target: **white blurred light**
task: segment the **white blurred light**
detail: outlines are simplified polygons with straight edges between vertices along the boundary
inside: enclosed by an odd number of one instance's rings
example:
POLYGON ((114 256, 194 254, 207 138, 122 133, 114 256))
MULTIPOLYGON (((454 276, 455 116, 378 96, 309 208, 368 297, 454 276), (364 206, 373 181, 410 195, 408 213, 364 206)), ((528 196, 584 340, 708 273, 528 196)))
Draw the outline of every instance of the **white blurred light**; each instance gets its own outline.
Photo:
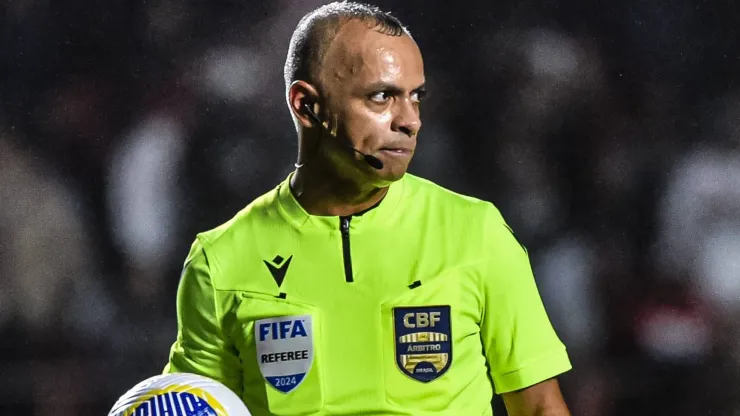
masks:
POLYGON ((132 261, 143 266, 165 264, 172 252, 176 235, 179 196, 177 181, 181 160, 184 155, 183 137, 185 128, 172 117, 161 115, 152 115, 137 125, 123 141, 120 147, 116 150, 110 170, 108 199, 114 235, 124 251, 132 261))
POLYGON ((684 311, 677 311, 665 308, 655 311, 642 322, 638 333, 638 343, 655 359, 666 362, 694 362, 706 356, 711 348, 711 334, 707 322, 700 317, 684 311))
POLYGON ((555 325, 569 347, 579 351, 588 350, 597 346, 603 338, 603 326, 602 313, 595 301, 594 273, 595 255, 585 239, 574 236, 568 236, 561 239, 543 251, 543 255, 536 263, 536 273, 544 301, 555 325))
POLYGON ((577 43, 571 38, 563 34, 547 30, 534 30, 529 33, 529 39, 527 47, 526 56, 531 72, 537 77, 547 76, 565 80, 574 78, 578 70, 581 52, 577 43))
POLYGON ((261 57, 249 49, 232 46, 210 49, 204 58, 202 78, 202 87, 209 93, 223 99, 238 101, 243 101, 254 97, 260 93, 261 87, 265 82, 265 69, 261 57))
POLYGON ((728 225, 716 227, 715 231, 709 234, 704 240, 695 266, 700 288, 707 297, 725 307, 734 309, 740 307, 740 224, 728 225))
MULTIPOLYGON (((713 230, 724 229, 740 229, 740 161, 737 154, 719 149, 697 149, 683 161, 677 164, 660 205, 660 226, 657 250, 657 258, 661 267, 683 272, 702 271, 695 268, 695 261, 702 251, 706 250, 703 246, 705 242, 711 242, 713 230)), ((701 254, 706 258, 707 254, 701 254)))

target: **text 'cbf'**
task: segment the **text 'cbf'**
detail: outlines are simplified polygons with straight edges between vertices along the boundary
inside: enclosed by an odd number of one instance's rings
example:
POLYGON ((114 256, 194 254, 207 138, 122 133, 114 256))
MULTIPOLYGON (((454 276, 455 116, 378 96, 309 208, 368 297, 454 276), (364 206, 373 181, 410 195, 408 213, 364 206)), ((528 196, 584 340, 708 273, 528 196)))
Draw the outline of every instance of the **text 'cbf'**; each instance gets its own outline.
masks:
POLYGON ((440 322, 441 318, 441 313, 434 311, 432 312, 424 312, 408 313, 403 316, 403 323, 406 328, 418 328, 435 327, 436 323, 440 322))

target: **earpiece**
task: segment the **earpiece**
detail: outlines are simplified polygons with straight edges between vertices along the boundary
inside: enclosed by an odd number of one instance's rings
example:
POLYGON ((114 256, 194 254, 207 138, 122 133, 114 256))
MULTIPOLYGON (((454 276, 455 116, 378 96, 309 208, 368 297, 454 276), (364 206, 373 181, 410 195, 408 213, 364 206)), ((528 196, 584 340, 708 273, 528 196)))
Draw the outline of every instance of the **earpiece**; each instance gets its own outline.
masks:
POLYGON ((308 103, 304 103, 303 106, 304 109, 308 115, 316 124, 321 125, 323 124, 317 114, 313 111, 311 107, 308 103))

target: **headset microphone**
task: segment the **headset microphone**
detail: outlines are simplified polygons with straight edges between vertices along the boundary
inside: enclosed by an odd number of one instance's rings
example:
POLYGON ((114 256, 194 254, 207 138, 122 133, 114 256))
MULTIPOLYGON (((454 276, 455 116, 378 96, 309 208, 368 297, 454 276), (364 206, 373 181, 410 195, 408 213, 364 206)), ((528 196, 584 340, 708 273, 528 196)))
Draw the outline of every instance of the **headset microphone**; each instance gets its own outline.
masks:
MULTIPOLYGON (((384 166, 383 162, 378 158, 374 156, 366 154, 356 149, 346 142, 342 141, 343 145, 353 151, 361 155, 367 164, 373 168, 377 170, 382 170, 384 166)), ((307 112, 309 116, 320 128, 324 128, 323 124, 318 116, 313 112, 308 104, 304 104, 304 108, 307 112)))

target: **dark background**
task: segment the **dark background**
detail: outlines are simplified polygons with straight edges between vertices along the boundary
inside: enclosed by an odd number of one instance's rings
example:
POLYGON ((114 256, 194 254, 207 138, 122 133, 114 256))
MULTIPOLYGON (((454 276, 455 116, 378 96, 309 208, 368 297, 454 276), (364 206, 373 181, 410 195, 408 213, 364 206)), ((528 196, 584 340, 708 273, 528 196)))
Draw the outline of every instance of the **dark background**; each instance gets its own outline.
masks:
MULTIPOLYGON (((740 88, 740 5, 734 1, 644 0, 539 0, 455 1, 404 0, 375 2, 393 11, 411 30, 424 53, 430 94, 422 109, 424 125, 411 171, 455 190, 495 202, 529 250, 540 289, 555 328, 569 348, 575 369, 559 379, 575 415, 740 415, 740 88)), ((161 371, 175 336, 175 291, 182 263, 196 232, 216 226, 286 177, 294 161, 296 139, 285 102, 282 69, 290 36, 301 15, 324 1, 46 0, 0 0, 0 415, 105 415, 117 397, 138 382, 161 371)))

